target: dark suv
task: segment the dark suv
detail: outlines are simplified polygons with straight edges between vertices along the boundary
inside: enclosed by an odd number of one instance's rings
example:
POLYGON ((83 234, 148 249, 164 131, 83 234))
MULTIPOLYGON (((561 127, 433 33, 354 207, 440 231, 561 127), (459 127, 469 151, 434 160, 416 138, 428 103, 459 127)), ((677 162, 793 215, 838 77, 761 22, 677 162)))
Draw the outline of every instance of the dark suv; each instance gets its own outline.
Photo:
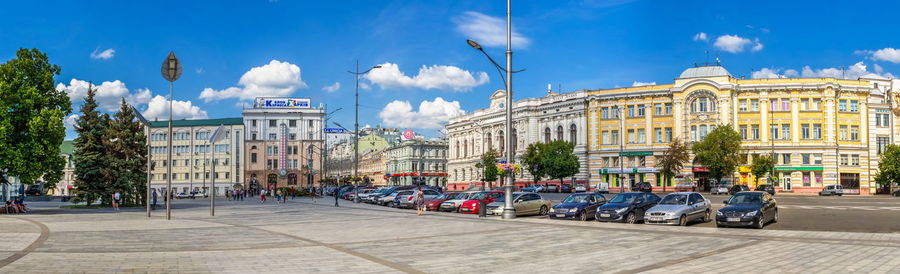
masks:
POLYGON ((652 192, 652 186, 650 183, 646 182, 640 182, 642 183, 638 183, 633 186, 633 190, 637 192, 643 192, 648 193, 652 192))
POLYGON ((763 191, 768 193, 771 195, 775 195, 775 189, 773 185, 767 184, 757 185, 756 191, 763 191))

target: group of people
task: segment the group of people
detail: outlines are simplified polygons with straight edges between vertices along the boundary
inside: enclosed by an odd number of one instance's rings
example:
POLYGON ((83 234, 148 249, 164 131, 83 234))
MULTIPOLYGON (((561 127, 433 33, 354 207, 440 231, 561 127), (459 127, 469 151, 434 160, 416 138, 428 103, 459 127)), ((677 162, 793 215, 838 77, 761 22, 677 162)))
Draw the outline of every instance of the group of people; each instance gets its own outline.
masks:
POLYGON ((23 199, 22 199, 18 197, 13 200, 11 200, 7 199, 4 207, 4 212, 8 214, 15 213, 23 213, 27 212, 27 209, 24 203, 23 199))
POLYGON ((243 200, 246 195, 246 190, 242 189, 239 190, 237 189, 233 190, 227 190, 225 194, 227 199, 229 200, 238 201, 243 201, 243 200))

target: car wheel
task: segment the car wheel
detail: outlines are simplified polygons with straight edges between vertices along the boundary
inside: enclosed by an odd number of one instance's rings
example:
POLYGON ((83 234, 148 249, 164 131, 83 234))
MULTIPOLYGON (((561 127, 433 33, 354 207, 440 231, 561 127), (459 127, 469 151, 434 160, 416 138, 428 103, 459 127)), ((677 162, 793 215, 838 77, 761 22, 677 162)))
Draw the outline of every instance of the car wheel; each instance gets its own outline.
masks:
POLYGON ((760 216, 757 220, 756 225, 755 223, 755 228, 760 229, 762 229, 765 225, 764 217, 762 216, 760 216))
POLYGON ((579 219, 582 221, 588 221, 588 215, 583 212, 579 214, 579 219))
POLYGON ((539 213, 539 216, 543 216, 547 215, 548 210, 547 206, 541 206, 539 213))
POLYGON ((679 219, 679 226, 686 226, 687 224, 687 216, 685 215, 681 215, 681 217, 679 219))
POLYGON ((709 222, 711 219, 711 215, 710 210, 706 210, 704 216, 703 220, 702 220, 705 224, 705 222, 709 222))
POLYGON ((626 223, 630 224, 634 224, 637 222, 636 217, 636 215, 632 212, 630 212, 626 217, 626 223))
POLYGON ((777 223, 778 221, 778 214, 777 210, 775 210, 773 218, 772 223, 777 223))

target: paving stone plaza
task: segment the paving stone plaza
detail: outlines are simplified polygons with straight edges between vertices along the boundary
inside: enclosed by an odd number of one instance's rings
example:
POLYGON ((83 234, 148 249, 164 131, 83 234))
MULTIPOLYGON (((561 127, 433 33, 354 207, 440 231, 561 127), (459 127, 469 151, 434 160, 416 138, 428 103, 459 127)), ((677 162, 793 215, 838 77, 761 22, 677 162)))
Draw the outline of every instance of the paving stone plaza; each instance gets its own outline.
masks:
POLYGON ((218 201, 217 216, 210 218, 208 208, 200 204, 175 207, 172 220, 165 220, 163 209, 155 211, 149 220, 139 208, 117 212, 104 209, 39 209, 29 214, 0 216, 0 273, 397 273, 467 273, 488 272, 511 273, 695 273, 699 272, 748 273, 900 273, 900 233, 850 233, 708 228, 704 227, 666 227, 551 220, 533 217, 510 221, 459 214, 430 212, 425 216, 416 216, 413 211, 342 202, 340 207, 333 207, 333 200, 321 199, 314 205, 311 200, 298 198, 285 204, 260 204, 252 199, 242 202, 218 201))

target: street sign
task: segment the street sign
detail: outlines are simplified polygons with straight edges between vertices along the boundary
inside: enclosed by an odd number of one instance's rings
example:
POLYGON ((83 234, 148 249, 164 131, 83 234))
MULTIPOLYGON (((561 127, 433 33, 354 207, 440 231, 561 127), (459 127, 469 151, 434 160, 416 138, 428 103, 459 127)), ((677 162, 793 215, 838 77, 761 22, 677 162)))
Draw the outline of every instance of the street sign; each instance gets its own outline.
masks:
POLYGON ((345 130, 340 128, 326 128, 324 129, 325 133, 345 133, 345 130))
POLYGON ((161 72, 164 79, 168 81, 173 82, 180 78, 182 71, 182 65, 175 55, 174 52, 170 52, 170 54, 166 58, 163 63, 161 68, 161 72))

